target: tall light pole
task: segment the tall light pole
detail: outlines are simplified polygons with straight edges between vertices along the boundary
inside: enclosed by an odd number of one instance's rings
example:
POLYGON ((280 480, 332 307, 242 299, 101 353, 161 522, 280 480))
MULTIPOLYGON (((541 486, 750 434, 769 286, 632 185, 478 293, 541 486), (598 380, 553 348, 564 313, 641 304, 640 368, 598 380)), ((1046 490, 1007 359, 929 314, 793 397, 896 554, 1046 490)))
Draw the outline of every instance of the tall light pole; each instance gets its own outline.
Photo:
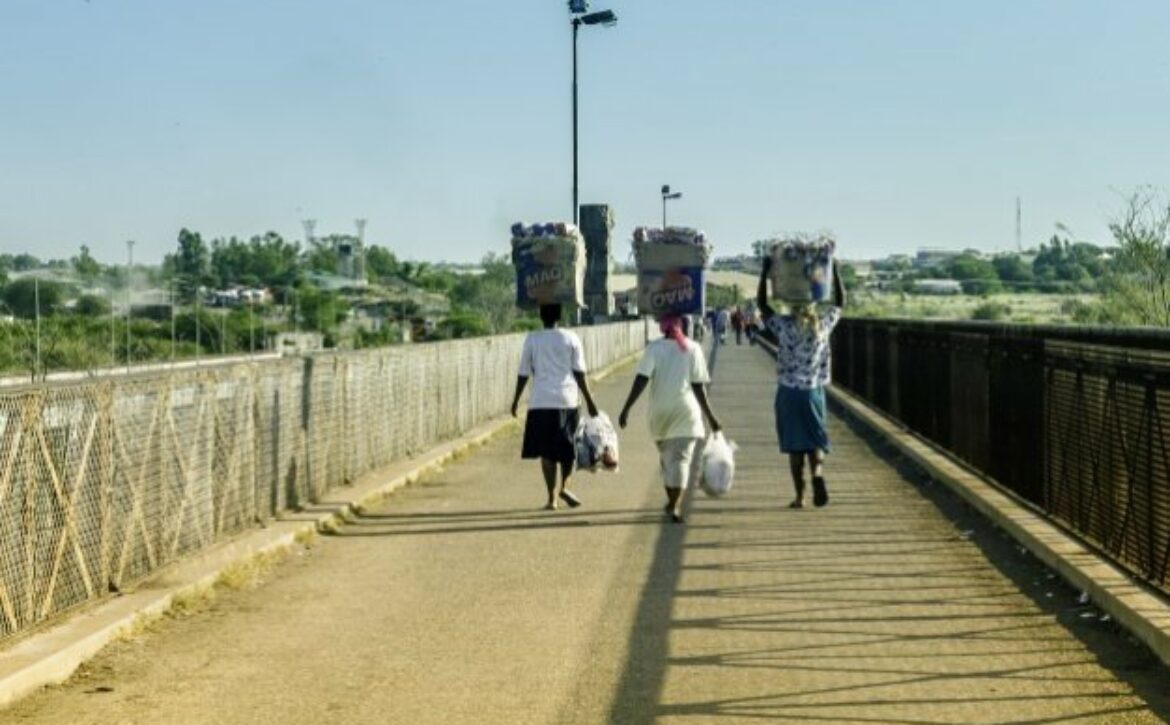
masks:
POLYGON ((578 223, 578 90, 577 54, 577 39, 579 27, 583 25, 602 25, 608 27, 617 24, 617 15, 609 10, 587 13, 588 5, 587 0, 569 0, 569 8, 572 15, 572 57, 573 61, 572 76, 572 131, 573 153, 573 209, 572 216, 574 225, 578 223))
POLYGON ((131 279, 133 263, 133 249, 135 242, 131 239, 126 241, 128 253, 126 280, 126 357, 127 373, 131 368, 131 330, 130 326, 132 306, 131 293, 131 279))
POLYGON ((667 220, 666 209, 668 200, 678 199, 682 197, 682 192, 671 192, 671 188, 668 184, 661 187, 662 204, 663 208, 663 229, 667 228, 667 220))

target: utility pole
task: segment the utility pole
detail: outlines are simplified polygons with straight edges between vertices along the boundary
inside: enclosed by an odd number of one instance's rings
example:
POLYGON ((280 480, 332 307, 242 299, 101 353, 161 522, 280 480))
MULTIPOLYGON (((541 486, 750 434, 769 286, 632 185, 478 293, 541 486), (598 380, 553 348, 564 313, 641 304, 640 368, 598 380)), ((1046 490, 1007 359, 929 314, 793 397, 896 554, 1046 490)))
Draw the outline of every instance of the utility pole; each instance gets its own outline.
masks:
POLYGON ((39 290, 39 278, 34 276, 34 306, 35 328, 35 353, 33 377, 34 383, 41 371, 41 320, 39 290))
POLYGON ((175 363, 177 355, 176 332, 176 305, 175 284, 173 276, 169 286, 170 307, 171 337, 171 366, 173 367, 175 363))
POLYGON ((1016 200, 1016 214, 1015 237, 1017 252, 1022 254, 1022 218, 1021 199, 1017 195, 1016 200))
POLYGON ((126 280, 126 359, 127 371, 129 374, 131 367, 131 329, 130 325, 132 312, 131 291, 131 279, 133 263, 133 249, 135 242, 127 239, 126 243, 128 252, 128 256, 126 280))
POLYGON ((367 219, 363 218, 355 219, 355 225, 357 232, 357 256, 355 264, 357 268, 355 276, 363 285, 367 282, 366 270, 366 255, 364 241, 364 234, 367 223, 367 219))

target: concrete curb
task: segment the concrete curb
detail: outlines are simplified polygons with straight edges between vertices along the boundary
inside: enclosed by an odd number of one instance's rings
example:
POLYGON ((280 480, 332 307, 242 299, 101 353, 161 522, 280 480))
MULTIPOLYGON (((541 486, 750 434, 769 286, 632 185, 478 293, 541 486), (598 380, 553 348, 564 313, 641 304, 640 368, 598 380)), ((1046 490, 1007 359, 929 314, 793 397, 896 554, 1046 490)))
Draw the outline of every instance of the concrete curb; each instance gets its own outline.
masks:
MULTIPOLYGON (((17 642, 0 652, 0 709, 42 687, 64 682, 85 662, 109 644, 148 622, 166 615, 176 600, 213 588, 227 569, 293 547, 301 537, 334 530, 365 506, 415 481, 494 439, 497 435, 520 428, 517 420, 503 416, 479 425, 458 438, 435 447, 419 456, 364 474, 352 485, 329 491, 330 498, 298 512, 287 512, 261 530, 247 532, 164 569, 132 591, 86 608, 63 622, 17 642)), ((605 367, 589 377, 597 382, 616 372, 642 354, 640 350, 605 367)))
POLYGON ((937 480, 944 484, 1005 531, 1073 586, 1087 593, 1093 602, 1148 647, 1166 664, 1170 666, 1170 602, 1065 532, 1038 513, 966 467, 948 454, 852 395, 837 388, 829 388, 829 397, 851 415, 882 436, 937 480))

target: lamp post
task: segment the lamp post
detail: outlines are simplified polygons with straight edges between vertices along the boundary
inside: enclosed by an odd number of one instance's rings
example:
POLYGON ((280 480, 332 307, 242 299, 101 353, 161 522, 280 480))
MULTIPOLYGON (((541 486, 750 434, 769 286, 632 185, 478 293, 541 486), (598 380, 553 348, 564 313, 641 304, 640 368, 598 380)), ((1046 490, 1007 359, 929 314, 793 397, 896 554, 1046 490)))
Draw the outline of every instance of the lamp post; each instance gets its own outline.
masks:
POLYGON ((574 225, 578 223, 578 97, 577 62, 577 38, 580 25, 602 25, 607 27, 615 25, 617 21, 617 15, 609 10, 587 13, 588 5, 587 0, 569 0, 569 8, 572 15, 572 51, 573 65, 572 88, 572 127, 573 159, 573 211, 572 216, 574 225))
POLYGON ((126 296, 126 362, 127 372, 131 371, 131 354, 132 350, 131 339, 132 291, 131 282, 133 266, 133 256, 134 240, 126 240, 127 251, 126 296))
POLYGON ((671 188, 668 184, 661 187, 661 191, 663 210, 663 229, 665 229, 667 225, 667 221, 666 208, 668 200, 678 199, 682 197, 682 192, 671 192, 671 188))

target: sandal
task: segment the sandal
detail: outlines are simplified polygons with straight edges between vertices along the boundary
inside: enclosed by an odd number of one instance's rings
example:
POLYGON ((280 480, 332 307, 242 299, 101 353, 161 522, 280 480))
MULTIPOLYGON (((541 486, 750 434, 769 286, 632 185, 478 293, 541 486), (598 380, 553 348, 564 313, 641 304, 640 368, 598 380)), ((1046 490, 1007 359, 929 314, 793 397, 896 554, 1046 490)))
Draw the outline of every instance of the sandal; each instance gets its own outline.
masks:
POLYGON ((813 502, 815 507, 824 507, 829 501, 825 480, 823 476, 817 476, 812 479, 813 494, 813 502))
POLYGON ((570 508, 576 508, 582 505, 582 502, 576 496, 571 493, 563 490, 559 495, 560 499, 564 501, 570 508))

